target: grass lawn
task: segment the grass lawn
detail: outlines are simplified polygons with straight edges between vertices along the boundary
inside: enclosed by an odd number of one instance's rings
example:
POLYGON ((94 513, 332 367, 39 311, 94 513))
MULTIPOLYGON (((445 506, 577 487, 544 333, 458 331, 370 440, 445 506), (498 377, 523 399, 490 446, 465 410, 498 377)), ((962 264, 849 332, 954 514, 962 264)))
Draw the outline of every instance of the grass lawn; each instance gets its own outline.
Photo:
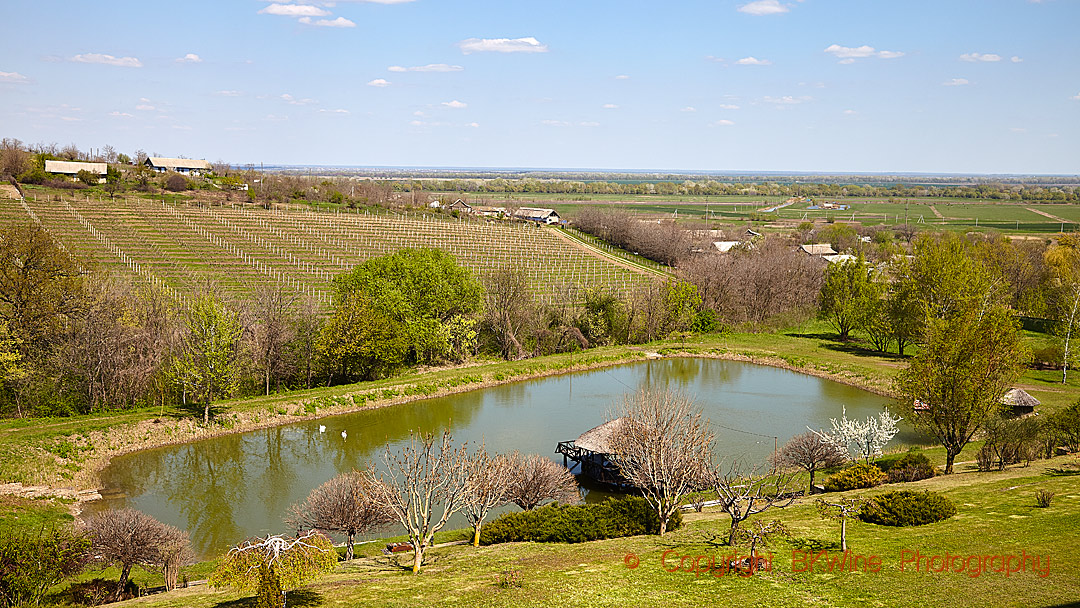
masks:
MULTIPOLYGON (((927 489, 944 493, 954 502, 959 513, 947 521, 918 527, 894 528, 862 523, 849 524, 848 540, 851 553, 881 559, 881 571, 829 571, 823 560, 807 572, 795 551, 840 555, 838 523, 821 519, 811 500, 804 499, 789 508, 771 510, 757 517, 782 520, 792 535, 773 542, 771 569, 745 577, 706 571, 709 557, 719 564, 733 549, 719 544, 730 524, 721 512, 687 513, 685 527, 662 537, 635 537, 570 545, 515 543, 487 547, 455 546, 431 550, 431 560, 419 577, 404 571, 410 555, 401 556, 401 566, 384 557, 371 545, 361 548, 359 558, 289 596, 292 606, 347 605, 413 606, 420 605, 491 606, 677 606, 725 605, 810 606, 918 606, 941 605, 990 606, 1065 606, 1080 599, 1080 569, 1074 554, 1075 536, 1080 527, 1080 462, 1075 455, 992 473, 965 473, 903 485, 907 489, 927 489), (1001 561, 991 561, 977 573, 971 560, 962 572, 925 572, 900 561, 917 550, 920 555, 1036 555, 1046 567, 1044 577, 1030 564, 1025 572, 995 572, 1001 561), (1051 508, 1036 508, 1034 490, 1047 489, 1057 493, 1051 508)), ((201 586, 129 601, 132 606, 196 608, 255 604, 230 591, 217 591, 201 586)), ((895 486, 846 493, 865 497, 895 486)))

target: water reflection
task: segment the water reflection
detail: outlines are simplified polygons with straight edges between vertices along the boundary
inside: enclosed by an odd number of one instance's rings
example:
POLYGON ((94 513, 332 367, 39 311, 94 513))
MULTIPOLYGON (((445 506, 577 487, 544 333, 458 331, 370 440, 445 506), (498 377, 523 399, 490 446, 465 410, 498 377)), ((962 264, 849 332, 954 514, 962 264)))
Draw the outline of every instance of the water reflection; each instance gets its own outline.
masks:
MULTIPOLYGON (((854 388, 784 370, 735 362, 704 359, 663 359, 514 384, 319 420, 135 453, 115 459, 102 475, 107 492, 120 497, 102 501, 95 508, 130 505, 190 531, 197 553, 204 556, 215 555, 246 536, 284 531, 283 519, 289 506, 305 498, 310 490, 338 474, 378 461, 385 444, 396 450, 415 431, 437 433, 450 428, 457 440, 485 444, 490 451, 519 451, 553 456, 556 442, 572 438, 604 421, 623 397, 645 387, 664 387, 683 390, 700 402, 717 435, 718 457, 763 460, 773 449, 775 435, 780 443, 809 427, 822 428, 846 406, 850 417, 876 414, 889 400, 854 388)), ((915 443, 920 440, 906 428, 897 441, 915 443)))

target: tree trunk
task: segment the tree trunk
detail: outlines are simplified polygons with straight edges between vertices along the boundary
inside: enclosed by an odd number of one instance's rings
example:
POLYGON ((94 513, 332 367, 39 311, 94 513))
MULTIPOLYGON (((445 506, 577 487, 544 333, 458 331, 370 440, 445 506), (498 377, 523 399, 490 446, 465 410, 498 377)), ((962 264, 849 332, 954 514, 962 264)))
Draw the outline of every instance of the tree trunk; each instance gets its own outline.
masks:
POLYGON ((210 403, 210 399, 208 395, 204 408, 204 425, 208 425, 209 419, 210 403))
POLYGON ((474 528, 473 546, 478 548, 480 539, 482 522, 477 522, 474 528))
POLYGON ((127 582, 131 567, 131 564, 124 564, 119 579, 117 588, 114 594, 114 601, 120 601, 125 586, 127 582))
POLYGON ((660 518, 659 531, 659 535, 662 537, 666 533, 667 529, 667 518, 661 514, 660 518))
POLYGON ((352 533, 347 534, 347 539, 345 561, 351 561, 354 556, 354 534, 352 533))
POLYGON ((847 551, 846 538, 846 517, 841 517, 841 551, 847 551))
POLYGON ((732 521, 731 526, 729 533, 728 546, 734 546, 736 539, 736 535, 738 528, 738 523, 733 517, 732 521))
POLYGON ((423 550, 419 543, 414 545, 414 558, 413 562, 412 571, 415 575, 419 573, 422 561, 422 552, 423 550))
POLYGON ((956 455, 960 452, 956 451, 955 453, 952 449, 947 449, 947 459, 945 471, 946 475, 954 473, 954 462, 956 455))

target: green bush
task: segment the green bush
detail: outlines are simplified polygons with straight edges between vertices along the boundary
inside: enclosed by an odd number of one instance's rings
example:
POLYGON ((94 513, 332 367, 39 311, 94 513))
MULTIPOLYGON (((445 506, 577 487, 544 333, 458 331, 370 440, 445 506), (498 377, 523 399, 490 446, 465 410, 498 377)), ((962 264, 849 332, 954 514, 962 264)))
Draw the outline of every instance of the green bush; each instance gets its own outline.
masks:
POLYGON ((897 526, 916 526, 941 521, 956 514, 956 508, 948 498, 943 495, 927 491, 919 492, 902 490, 885 493, 874 498, 860 511, 859 518, 863 521, 880 525, 897 526))
POLYGON ((889 483, 911 482, 933 477, 936 473, 935 468, 929 458, 920 452, 910 451, 900 459, 878 462, 877 466, 885 472, 889 483))
POLYGON ((824 489, 829 492, 843 491, 873 487, 885 482, 887 476, 876 466, 863 463, 857 463, 828 478, 824 484, 824 489))
MULTIPOLYGON (((482 527, 480 542, 484 545, 523 541, 576 543, 594 540, 659 533, 659 517, 644 498, 630 497, 619 499, 611 499, 599 504, 569 505, 551 504, 528 511, 508 513, 482 527)), ((677 512, 668 521, 668 530, 674 530, 682 526, 681 513, 677 512)))

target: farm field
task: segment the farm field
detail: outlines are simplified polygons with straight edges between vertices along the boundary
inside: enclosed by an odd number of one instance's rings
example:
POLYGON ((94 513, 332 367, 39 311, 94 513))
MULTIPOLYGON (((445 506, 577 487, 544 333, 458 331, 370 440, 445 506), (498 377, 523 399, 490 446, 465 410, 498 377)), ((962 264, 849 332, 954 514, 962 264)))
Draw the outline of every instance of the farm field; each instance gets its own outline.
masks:
POLYGON ((535 294, 542 299, 576 298, 580 288, 605 284, 623 293, 658 276, 655 270, 598 251, 556 234, 553 228, 416 215, 328 212, 275 209, 236 205, 208 206, 181 199, 124 197, 113 201, 77 195, 28 192, 26 200, 0 199, 0 222, 38 222, 69 250, 96 265, 161 288, 182 300, 210 280, 231 295, 247 292, 260 285, 279 283, 325 307, 332 306, 332 279, 368 259, 408 247, 435 247, 454 255, 459 262, 481 275, 507 265, 525 269, 535 294))

